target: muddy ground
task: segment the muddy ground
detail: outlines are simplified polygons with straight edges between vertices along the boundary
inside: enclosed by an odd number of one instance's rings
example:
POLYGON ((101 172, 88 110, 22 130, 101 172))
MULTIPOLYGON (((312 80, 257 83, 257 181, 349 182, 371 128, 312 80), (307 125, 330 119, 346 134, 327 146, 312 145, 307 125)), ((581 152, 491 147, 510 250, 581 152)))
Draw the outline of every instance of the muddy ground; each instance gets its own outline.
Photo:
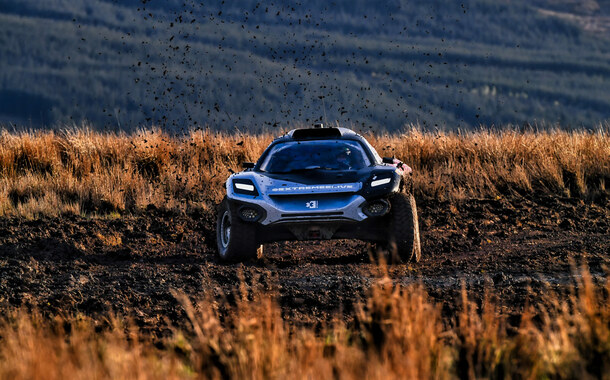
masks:
MULTIPOLYGON (((83 314, 93 316, 105 315, 110 311, 129 316, 144 330, 156 335, 166 333, 168 324, 181 326, 184 322, 184 312, 172 294, 172 289, 184 292, 194 298, 208 295, 231 298, 238 283, 238 271, 242 270, 248 283, 257 276, 260 286, 279 291, 279 300, 286 318, 296 324, 319 325, 337 315, 349 321, 355 305, 379 273, 379 268, 371 262, 370 247, 363 243, 348 241, 288 243, 265 246, 266 258, 249 264, 222 264, 217 260, 214 250, 214 225, 211 215, 177 215, 152 208, 141 215, 117 219, 80 217, 76 216, 30 221, 19 219, 0 219, 0 309, 4 313, 15 307, 36 307, 49 314, 83 314)), ((422 282, 433 298, 443 305, 443 312, 451 318, 463 283, 474 299, 481 299, 485 287, 493 290, 506 313, 518 315, 526 301, 533 302, 550 289, 562 291, 574 282, 572 263, 587 264, 596 281, 602 282, 610 260, 610 201, 587 202, 579 199, 542 197, 532 198, 514 197, 510 199, 474 200, 459 202, 418 201, 424 255, 420 263, 396 265, 389 269, 390 277, 400 283, 422 282)))

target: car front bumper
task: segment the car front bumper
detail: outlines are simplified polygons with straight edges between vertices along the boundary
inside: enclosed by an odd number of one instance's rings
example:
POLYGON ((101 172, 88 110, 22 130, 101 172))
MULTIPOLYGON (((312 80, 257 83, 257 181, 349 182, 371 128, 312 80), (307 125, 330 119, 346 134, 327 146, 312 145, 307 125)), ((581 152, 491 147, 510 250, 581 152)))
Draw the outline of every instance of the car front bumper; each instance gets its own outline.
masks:
POLYGON ((255 221, 263 225, 271 225, 281 223, 288 223, 318 221, 322 222, 343 221, 359 222, 368 218, 362 207, 366 204, 366 200, 360 195, 343 195, 339 196, 324 194, 316 195, 303 195, 288 197, 281 196, 271 197, 234 197, 229 199, 232 207, 239 211, 247 207, 257 211, 261 214, 255 221))
MULTIPOLYGON (((263 199, 244 199, 240 197, 229 198, 229 205, 244 222, 252 223, 256 227, 258 237, 261 243, 290 240, 358 239, 368 241, 384 241, 387 237, 387 230, 389 207, 383 215, 375 216, 370 216, 363 210, 369 201, 358 195, 351 195, 326 199, 322 196, 303 196, 286 198, 284 202, 280 201, 270 202, 263 199), (247 220, 241 216, 244 210, 256 210, 258 216, 252 220, 247 220), (317 201, 318 208, 309 210, 304 205, 313 201, 317 201)), ((379 198, 383 201, 390 205, 384 198, 379 198)))

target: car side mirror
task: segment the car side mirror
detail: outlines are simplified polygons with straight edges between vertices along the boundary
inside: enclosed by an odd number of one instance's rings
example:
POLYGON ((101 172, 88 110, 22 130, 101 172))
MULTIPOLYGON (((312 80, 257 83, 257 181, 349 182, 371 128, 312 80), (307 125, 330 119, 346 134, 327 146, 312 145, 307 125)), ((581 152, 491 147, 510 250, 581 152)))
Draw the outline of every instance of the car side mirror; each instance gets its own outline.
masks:
POLYGON ((242 165, 243 168, 246 169, 251 169, 255 167, 255 163, 249 162, 243 162, 242 165))
POLYGON ((394 162, 394 158, 390 157, 383 157, 382 162, 385 164, 393 164, 394 162))

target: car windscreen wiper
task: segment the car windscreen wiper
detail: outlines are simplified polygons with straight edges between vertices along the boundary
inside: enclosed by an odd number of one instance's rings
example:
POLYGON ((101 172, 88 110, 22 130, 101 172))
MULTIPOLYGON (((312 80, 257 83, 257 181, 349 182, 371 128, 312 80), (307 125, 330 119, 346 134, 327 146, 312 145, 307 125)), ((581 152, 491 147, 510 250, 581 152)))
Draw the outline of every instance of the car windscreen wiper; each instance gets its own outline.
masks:
POLYGON ((284 174, 295 173, 311 171, 320 170, 337 170, 339 169, 329 167, 315 166, 310 166, 303 168, 293 169, 285 171, 276 171, 272 173, 275 174, 284 174))

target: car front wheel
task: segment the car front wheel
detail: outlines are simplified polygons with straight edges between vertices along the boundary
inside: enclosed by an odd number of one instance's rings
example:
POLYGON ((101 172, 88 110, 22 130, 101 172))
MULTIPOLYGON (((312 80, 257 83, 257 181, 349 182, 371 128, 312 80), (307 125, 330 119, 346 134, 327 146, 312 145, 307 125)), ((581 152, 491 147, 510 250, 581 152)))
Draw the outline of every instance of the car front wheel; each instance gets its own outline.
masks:
POLYGON ((254 225, 246 223, 240 220, 236 213, 230 209, 228 202, 225 196, 218 210, 217 227, 217 241, 218 253, 221 260, 233 262, 242 262, 257 258, 257 256, 262 255, 262 246, 257 242, 256 231, 254 225))
POLYGON ((420 237, 416 204, 413 195, 409 193, 398 193, 391 199, 391 220, 390 222, 388 247, 393 257, 403 262, 411 261, 418 262, 421 257, 421 252, 420 237))

